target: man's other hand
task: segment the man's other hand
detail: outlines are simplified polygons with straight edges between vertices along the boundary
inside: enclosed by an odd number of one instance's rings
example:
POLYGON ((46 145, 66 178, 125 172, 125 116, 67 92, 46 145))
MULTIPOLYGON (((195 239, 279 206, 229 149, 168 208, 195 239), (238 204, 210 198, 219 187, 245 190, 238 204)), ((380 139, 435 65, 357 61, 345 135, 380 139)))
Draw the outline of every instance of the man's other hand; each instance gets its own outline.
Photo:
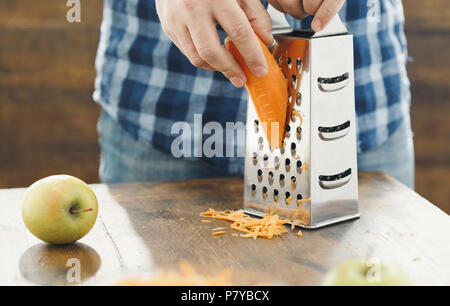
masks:
POLYGON ((313 31, 318 32, 322 30, 332 20, 342 7, 345 1, 346 0, 267 0, 273 7, 282 12, 290 15, 298 19, 302 19, 309 15, 313 15, 314 17, 311 26, 313 31))

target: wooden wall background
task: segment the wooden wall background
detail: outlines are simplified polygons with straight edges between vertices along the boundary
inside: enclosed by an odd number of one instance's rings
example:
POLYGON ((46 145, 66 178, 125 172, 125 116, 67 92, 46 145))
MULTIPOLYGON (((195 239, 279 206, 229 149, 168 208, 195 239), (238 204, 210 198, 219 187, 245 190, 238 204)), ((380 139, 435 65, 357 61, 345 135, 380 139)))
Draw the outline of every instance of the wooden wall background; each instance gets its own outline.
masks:
MULTIPOLYGON (((96 124, 100 108, 91 100, 95 75, 94 61, 99 34, 102 0, 82 0, 82 24, 69 24, 65 19, 67 9, 65 0, 1 0, 0 6, 0 188, 27 186, 39 178, 56 173, 66 173, 74 175, 90 183, 98 182, 98 149, 96 124)), ((410 56, 415 60, 408 65, 409 74, 412 84, 412 118, 415 141, 417 168, 415 190, 450 214, 450 59, 448 55, 450 46, 450 0, 404 0, 410 56)))

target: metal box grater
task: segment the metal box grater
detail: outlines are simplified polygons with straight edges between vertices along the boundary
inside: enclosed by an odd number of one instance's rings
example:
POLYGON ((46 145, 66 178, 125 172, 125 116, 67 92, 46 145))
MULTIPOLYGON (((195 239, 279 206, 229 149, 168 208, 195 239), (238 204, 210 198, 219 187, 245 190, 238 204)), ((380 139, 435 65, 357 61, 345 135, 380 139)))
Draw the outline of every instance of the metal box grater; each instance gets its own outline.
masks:
POLYGON ((359 217, 357 181, 356 131, 355 110, 353 54, 353 36, 348 34, 338 15, 324 30, 318 34, 310 31, 293 31, 287 27, 279 27, 274 29, 275 38, 277 43, 271 51, 288 80, 288 89, 289 93, 288 110, 289 117, 286 121, 284 147, 272 151, 250 97, 248 103, 246 149, 244 184, 244 209, 246 213, 261 216, 269 210, 292 221, 296 225, 306 228, 316 228, 359 217))

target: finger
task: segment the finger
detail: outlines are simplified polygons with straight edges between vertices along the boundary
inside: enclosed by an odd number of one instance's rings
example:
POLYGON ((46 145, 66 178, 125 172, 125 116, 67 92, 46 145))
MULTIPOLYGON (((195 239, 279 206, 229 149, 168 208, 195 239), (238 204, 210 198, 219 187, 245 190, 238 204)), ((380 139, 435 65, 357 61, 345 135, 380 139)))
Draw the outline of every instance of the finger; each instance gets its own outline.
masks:
POLYGON ((208 70, 215 70, 214 68, 201 58, 197 51, 193 42, 190 34, 187 27, 183 27, 178 30, 177 41, 178 39, 179 44, 187 58, 188 58, 192 65, 196 66, 196 67, 208 70))
POLYGON ((316 32, 320 31, 326 27, 331 20, 332 20, 342 7, 345 1, 346 0, 325 0, 319 8, 315 14, 312 24, 312 29, 316 32))
POLYGON ((282 7, 278 2, 277 0, 268 0, 269 4, 275 8, 277 10, 281 12, 285 12, 284 11, 282 7))
POLYGON ((180 43, 179 43, 176 35, 172 33, 168 34, 166 31, 166 34, 172 42, 179 50, 182 53, 186 55, 180 43))
POLYGON ((163 29, 163 31, 168 37, 172 42, 179 50, 182 53, 186 55, 181 45, 178 40, 177 36, 173 33, 163 29))
POLYGON ((266 75, 268 71, 267 63, 257 37, 243 11, 235 1, 225 1, 226 5, 219 5, 215 7, 216 11, 215 15, 218 22, 229 36, 243 57, 247 65, 254 75, 258 77, 262 77, 266 75))
POLYGON ((188 24, 188 29, 191 35, 192 40, 199 55, 204 61, 217 70, 221 72, 237 87, 243 87, 247 81, 244 73, 240 66, 229 51, 224 48, 220 43, 220 40, 213 20, 197 17, 200 15, 195 15, 188 24))
POLYGON ((325 1, 323 0, 304 0, 300 2, 303 2, 304 11, 309 15, 315 15, 319 8, 322 4, 325 1))
POLYGON ((273 3, 277 2, 276 3, 281 7, 281 11, 285 12, 293 17, 298 19, 302 19, 306 17, 308 15, 307 14, 304 9, 303 2, 302 0, 295 0, 297 1, 289 0, 278 0, 273 3))
POLYGON ((242 0, 238 0, 239 5, 244 12, 248 19, 250 24, 254 31, 261 39, 265 44, 269 46, 273 43, 274 39, 272 32, 272 22, 270 16, 264 7, 259 0, 248 0, 244 1, 242 0))

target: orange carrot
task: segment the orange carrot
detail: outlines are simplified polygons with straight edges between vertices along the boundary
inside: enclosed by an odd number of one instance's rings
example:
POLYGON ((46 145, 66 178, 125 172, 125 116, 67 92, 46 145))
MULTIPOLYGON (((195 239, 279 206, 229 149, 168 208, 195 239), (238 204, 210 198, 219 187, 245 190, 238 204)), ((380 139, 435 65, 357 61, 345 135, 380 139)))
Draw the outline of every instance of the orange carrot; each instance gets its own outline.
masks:
POLYGON ((265 44, 260 39, 259 41, 268 65, 268 71, 267 75, 261 78, 256 77, 250 70, 236 47, 230 39, 226 39, 226 46, 233 55, 244 71, 247 79, 246 87, 253 103, 262 126, 265 132, 270 145, 273 150, 281 147, 285 129, 286 119, 286 112, 288 105, 288 83, 275 59, 265 44))
MULTIPOLYGON (((289 121, 291 120, 291 115, 301 86, 299 86, 303 69, 303 63, 305 62, 308 43, 306 40, 299 40, 295 39, 283 43, 283 45, 277 44, 273 53, 273 57, 279 60, 282 71, 288 79, 288 92, 290 97, 287 108, 286 119, 286 125, 289 125, 289 121), (293 80, 293 76, 296 76, 296 81, 293 80)), ((300 126, 303 124, 300 121, 300 126)))

